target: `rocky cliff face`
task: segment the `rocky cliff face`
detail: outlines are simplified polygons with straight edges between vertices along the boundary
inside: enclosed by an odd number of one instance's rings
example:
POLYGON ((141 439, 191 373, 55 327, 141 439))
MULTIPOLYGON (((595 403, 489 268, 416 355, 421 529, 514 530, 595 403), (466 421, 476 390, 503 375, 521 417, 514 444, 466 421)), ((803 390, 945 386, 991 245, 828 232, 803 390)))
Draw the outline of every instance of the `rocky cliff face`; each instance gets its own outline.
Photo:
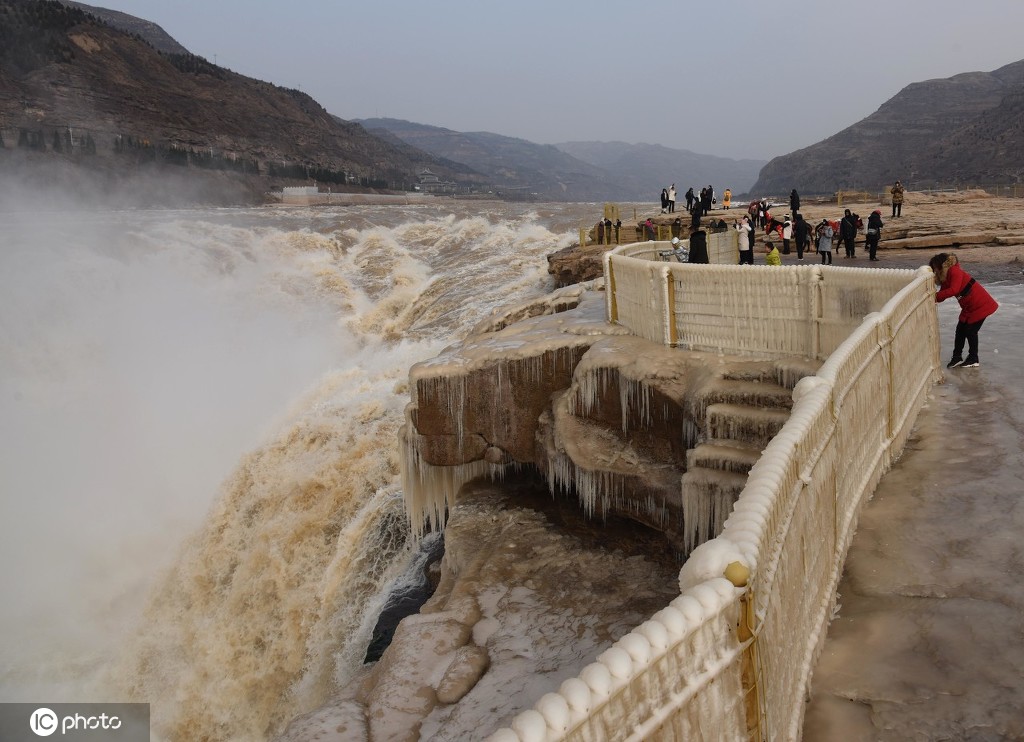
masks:
POLYGON ((453 180, 468 170, 407 147, 399 149, 367 133, 361 126, 334 118, 308 95, 240 75, 191 54, 159 51, 140 35, 127 33, 80 9, 48 0, 0 0, 0 156, 20 149, 80 168, 123 171, 162 166, 262 178, 262 191, 273 183, 321 181, 341 190, 351 186, 401 189, 414 183, 416 172, 425 167, 453 180))
POLYGON ((1024 168, 1024 151, 1014 145, 1024 134, 1021 100, 1024 95, 1024 60, 990 72, 975 72, 909 85, 867 118, 817 144, 772 160, 762 170, 752 191, 756 193, 786 193, 796 184, 802 193, 832 193, 838 190, 875 189, 899 179, 914 189, 934 184, 972 184, 1017 182, 1024 168))

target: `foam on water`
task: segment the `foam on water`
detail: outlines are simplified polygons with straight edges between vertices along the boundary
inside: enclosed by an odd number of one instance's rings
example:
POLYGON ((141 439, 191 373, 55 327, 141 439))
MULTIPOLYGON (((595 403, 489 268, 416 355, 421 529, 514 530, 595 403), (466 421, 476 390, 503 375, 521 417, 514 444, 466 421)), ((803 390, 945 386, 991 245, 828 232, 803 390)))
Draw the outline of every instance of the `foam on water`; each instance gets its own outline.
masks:
POLYGON ((0 620, 1 700, 149 700, 159 738, 262 738, 322 700, 361 664, 384 588, 399 576, 411 551, 398 483, 397 432, 408 397, 407 372, 500 302, 521 300, 550 290, 543 256, 575 240, 575 228, 600 210, 586 205, 531 207, 455 203, 437 207, 129 212, 14 216, 2 249, 4 270, 0 276, 0 508, 0 584, 7 606, 0 620))

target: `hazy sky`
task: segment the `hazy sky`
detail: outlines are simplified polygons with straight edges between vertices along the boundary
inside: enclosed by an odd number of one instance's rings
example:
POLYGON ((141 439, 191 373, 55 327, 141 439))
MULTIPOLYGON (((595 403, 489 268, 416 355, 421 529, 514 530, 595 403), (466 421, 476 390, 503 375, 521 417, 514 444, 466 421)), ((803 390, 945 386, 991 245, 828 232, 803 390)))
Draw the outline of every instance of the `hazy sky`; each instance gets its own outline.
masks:
POLYGON ((390 0, 270 2, 259 0, 105 0, 99 4, 153 21, 193 52, 237 72, 309 93, 331 112, 345 119, 391 117, 463 131, 487 131, 546 144, 575 140, 643 142, 727 157, 767 159, 814 144, 867 116, 909 83, 974 71, 990 71, 1024 57, 1022 0, 863 0, 839 4, 817 0, 730 3, 639 0, 633 3, 567 0, 390 0))

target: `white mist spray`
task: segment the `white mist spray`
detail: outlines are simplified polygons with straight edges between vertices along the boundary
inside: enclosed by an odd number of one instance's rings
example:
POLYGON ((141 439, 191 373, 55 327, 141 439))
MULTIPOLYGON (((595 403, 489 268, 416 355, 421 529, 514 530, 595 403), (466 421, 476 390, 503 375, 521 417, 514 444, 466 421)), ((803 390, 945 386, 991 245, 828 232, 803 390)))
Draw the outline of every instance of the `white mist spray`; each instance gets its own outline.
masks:
MULTIPOLYGON (((548 290, 543 255, 571 240, 571 233, 557 237, 521 210, 502 206, 503 221, 417 209, 287 210, 84 214, 19 218, 4 245, 0 298, 0 485, 4 493, 0 523, 0 585, 14 610, 4 610, 0 686, 4 700, 138 700, 151 702, 158 738, 262 738, 279 729, 290 717, 319 703, 362 661, 383 587, 399 576, 409 551, 398 482, 397 433, 408 397, 407 370, 489 311, 497 296, 512 302, 548 290)), ((574 216, 556 210, 545 218, 574 223, 574 216)))

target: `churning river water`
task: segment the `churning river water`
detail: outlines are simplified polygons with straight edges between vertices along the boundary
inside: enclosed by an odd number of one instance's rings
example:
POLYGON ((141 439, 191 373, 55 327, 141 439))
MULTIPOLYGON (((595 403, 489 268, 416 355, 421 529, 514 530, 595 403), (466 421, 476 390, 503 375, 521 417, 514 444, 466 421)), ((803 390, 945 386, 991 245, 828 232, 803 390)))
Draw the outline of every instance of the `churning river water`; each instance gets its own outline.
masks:
POLYGON ((399 487, 396 435, 408 397, 407 374, 411 364, 432 356, 496 306, 546 293, 552 288, 544 256, 577 240, 577 230, 600 217, 601 204, 514 204, 444 200, 435 205, 146 211, 21 212, 6 214, 0 277, 0 547, 0 701, 151 700, 155 730, 174 738, 223 735, 256 740, 320 701, 361 664, 384 589, 400 575, 411 554, 399 487))

